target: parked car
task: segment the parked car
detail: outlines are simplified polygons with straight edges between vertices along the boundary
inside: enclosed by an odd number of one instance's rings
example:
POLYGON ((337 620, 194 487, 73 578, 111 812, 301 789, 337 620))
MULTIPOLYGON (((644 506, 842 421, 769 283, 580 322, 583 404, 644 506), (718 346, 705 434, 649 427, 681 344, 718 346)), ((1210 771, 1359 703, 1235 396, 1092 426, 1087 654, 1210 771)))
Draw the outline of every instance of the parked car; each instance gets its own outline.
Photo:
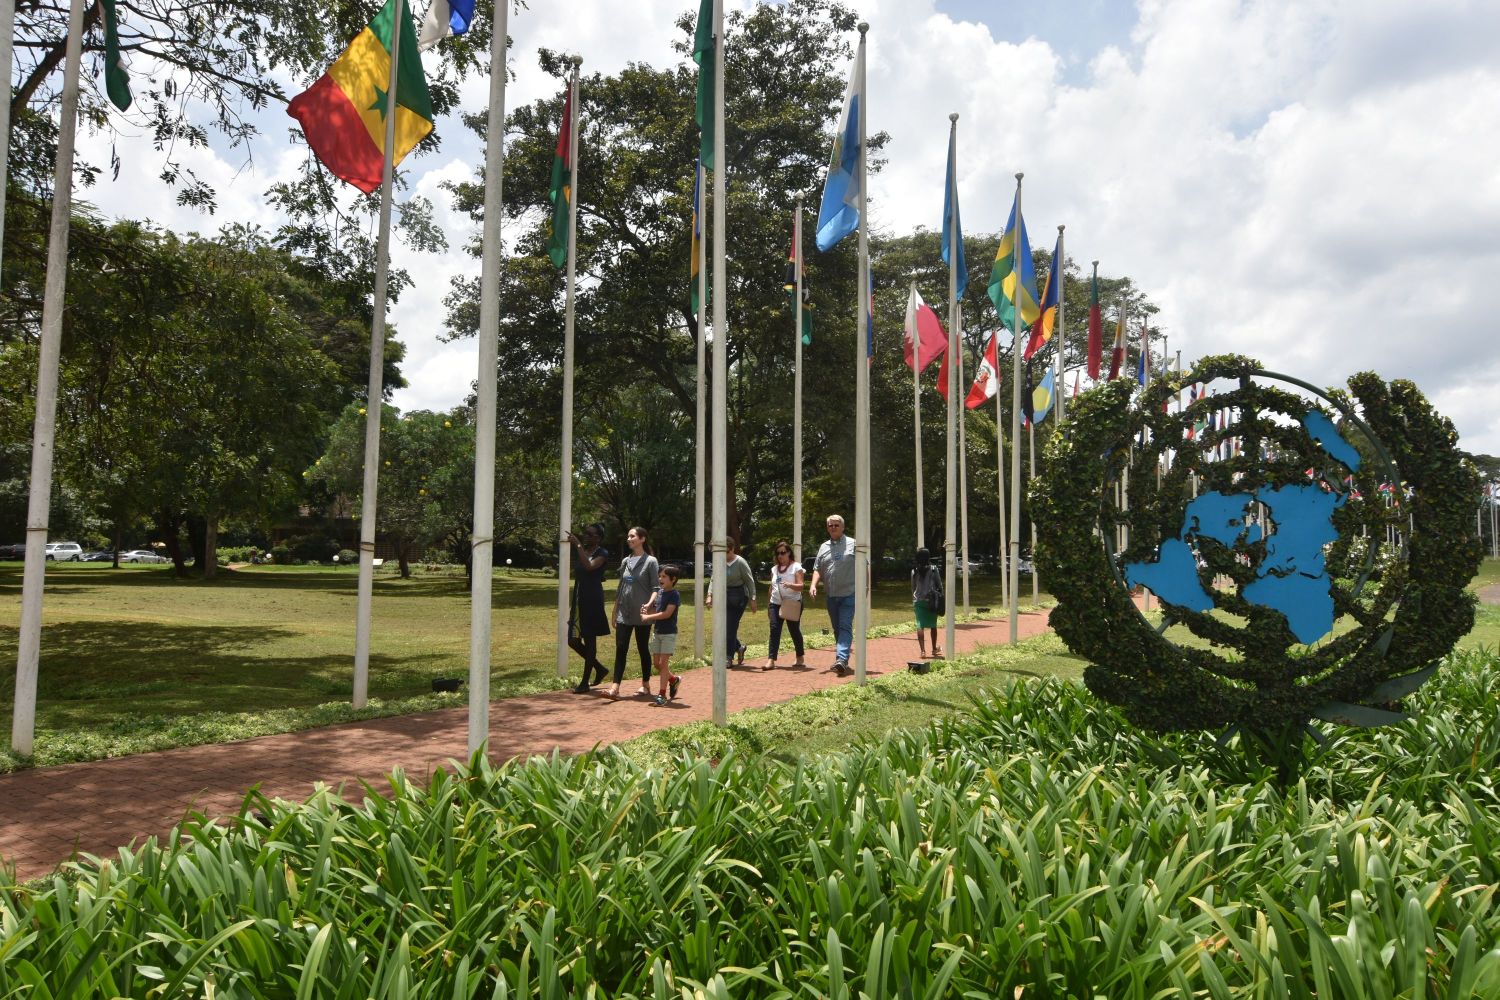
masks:
POLYGON ((0 560, 6 560, 23 561, 25 557, 25 549, 26 547, 24 543, 12 544, 0 545, 0 560))
POLYGON ((114 552, 105 550, 107 551, 92 551, 84 553, 80 559, 84 562, 113 562, 114 552))
POLYGON ((170 562, 168 558, 150 550, 131 550, 121 554, 120 563, 149 564, 158 564, 170 562))
POLYGON ((76 542, 57 542, 47 544, 45 551, 45 557, 47 561, 65 562, 81 560, 83 553, 81 545, 76 542))

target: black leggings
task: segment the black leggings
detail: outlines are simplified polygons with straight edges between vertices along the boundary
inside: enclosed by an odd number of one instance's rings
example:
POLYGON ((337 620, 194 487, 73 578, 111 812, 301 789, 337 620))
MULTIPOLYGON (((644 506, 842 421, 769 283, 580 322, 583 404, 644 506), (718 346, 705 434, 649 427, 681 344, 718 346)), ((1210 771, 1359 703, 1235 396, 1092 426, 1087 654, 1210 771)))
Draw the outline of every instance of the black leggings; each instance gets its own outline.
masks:
POLYGON ((633 631, 641 663, 643 684, 648 685, 652 674, 652 664, 649 648, 650 623, 636 625, 616 624, 616 641, 614 682, 617 686, 623 681, 630 643, 630 637, 633 631))
POLYGON ((800 620, 791 620, 785 619, 780 615, 781 605, 773 603, 770 607, 770 633, 769 658, 773 660, 777 658, 779 650, 782 627, 786 627, 792 639, 798 659, 802 659, 804 655, 804 642, 800 627, 800 620))
POLYGON ((598 658, 597 647, 598 637, 592 634, 580 636, 570 629, 568 647, 582 657, 584 662, 583 681, 585 685, 590 684, 593 671, 601 675, 605 672, 598 658))

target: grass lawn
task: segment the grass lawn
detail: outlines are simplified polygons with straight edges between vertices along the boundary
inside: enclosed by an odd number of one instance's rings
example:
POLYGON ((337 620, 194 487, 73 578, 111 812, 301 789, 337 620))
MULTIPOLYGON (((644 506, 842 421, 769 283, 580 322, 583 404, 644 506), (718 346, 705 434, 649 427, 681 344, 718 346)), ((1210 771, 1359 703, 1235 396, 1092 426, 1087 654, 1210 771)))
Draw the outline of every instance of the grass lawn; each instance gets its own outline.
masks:
MULTIPOLYGON (((357 571, 311 567, 258 567, 222 572, 215 581, 176 580, 168 566, 49 565, 38 692, 37 763, 46 764, 279 732, 362 717, 395 714, 461 703, 463 695, 431 695, 431 678, 467 675, 470 604, 463 572, 445 569, 402 580, 389 570, 377 575, 374 597, 369 710, 357 714, 350 707, 357 571)), ((529 572, 497 573, 493 594, 492 694, 503 697, 563 687, 577 681, 578 659, 570 658, 570 679, 555 677, 555 579, 529 572)), ((14 664, 18 635, 21 565, 0 563, 0 663, 14 664)), ((870 619, 876 635, 911 624, 910 592, 903 580, 878 585, 870 619)), ((746 615, 740 630, 753 655, 764 655, 769 628, 764 610, 746 615)), ((813 645, 831 644, 825 613, 813 609, 804 628, 813 645)), ((694 586, 684 581, 681 632, 691 653, 694 586)), ((999 607, 997 577, 975 580, 974 603, 999 607)), ((0 668, 0 711, 8 720, 13 702, 14 671, 0 668)), ((25 764, 0 750, 0 772, 25 764)), ((613 640, 603 638, 603 659, 612 657, 613 640)))

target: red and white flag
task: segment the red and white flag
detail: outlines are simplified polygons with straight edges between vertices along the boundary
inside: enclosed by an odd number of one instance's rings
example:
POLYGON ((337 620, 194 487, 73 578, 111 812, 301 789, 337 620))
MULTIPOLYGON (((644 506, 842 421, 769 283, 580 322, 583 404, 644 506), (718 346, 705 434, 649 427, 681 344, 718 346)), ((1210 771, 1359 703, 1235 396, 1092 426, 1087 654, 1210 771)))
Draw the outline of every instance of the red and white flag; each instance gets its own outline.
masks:
MULTIPOLYGON (((979 365, 974 381, 965 399, 965 406, 968 410, 977 408, 995 396, 999 388, 997 351, 998 334, 992 334, 979 365)), ((946 400, 947 372, 948 361, 946 357, 941 368, 939 390, 946 400)))
MULTIPOLYGON (((924 303, 913 284, 909 295, 903 334, 904 361, 908 367, 913 367, 914 339, 918 346, 916 371, 924 370, 935 358, 946 353, 948 337, 933 309, 924 303)), ((939 390, 946 393, 946 380, 939 390)))

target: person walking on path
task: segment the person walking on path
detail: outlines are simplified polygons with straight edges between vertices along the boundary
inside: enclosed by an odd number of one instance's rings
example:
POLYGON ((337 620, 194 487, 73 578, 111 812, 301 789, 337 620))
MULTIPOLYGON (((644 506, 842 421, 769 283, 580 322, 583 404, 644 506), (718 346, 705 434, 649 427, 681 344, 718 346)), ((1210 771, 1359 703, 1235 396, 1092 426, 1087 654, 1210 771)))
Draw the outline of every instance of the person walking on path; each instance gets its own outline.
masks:
POLYGON ((945 609, 945 598, 941 572, 931 564, 930 553, 927 548, 920 548, 916 550, 911 578, 913 601, 913 609, 917 624, 916 635, 920 654, 924 659, 927 655, 923 635, 923 628, 930 630, 934 658, 943 656, 938 637, 938 619, 945 609))
POLYGON ((675 566, 663 565, 658 573, 659 585, 650 602, 642 608, 642 621, 653 625, 653 633, 650 644, 660 688, 654 704, 659 707, 676 698, 681 678, 670 670, 670 661, 675 649, 678 631, 677 613, 681 605, 681 597, 676 588, 680 573, 675 566))
MULTIPOLYGON (((727 617, 725 661, 743 665, 746 646, 738 638, 738 627, 747 608, 753 611, 757 609, 757 594, 754 574, 746 560, 738 552, 738 541, 731 537, 727 542, 726 588, 725 606, 727 617)), ((704 607, 712 608, 714 599, 711 580, 704 607)))
POLYGON ((783 624, 788 628, 796 653, 795 667, 804 667, 804 643, 800 625, 803 606, 802 595, 804 575, 804 567, 792 561, 792 548, 783 539, 775 544, 768 610, 770 623, 769 657, 762 670, 770 670, 776 666, 783 624))
POLYGON ((630 552, 620 563, 616 597, 612 617, 616 631, 615 665, 612 685, 608 692, 610 699, 618 698, 633 635, 638 650, 642 671, 642 686, 637 690, 638 695, 650 696, 651 661, 648 648, 650 625, 641 621, 641 608, 651 599, 659 574, 659 565, 647 546, 647 532, 641 527, 632 527, 627 534, 627 542, 630 552))
POLYGON ((605 610, 603 594, 604 567, 609 554, 601 545, 604 532, 603 526, 596 523, 585 527, 582 540, 570 531, 566 537, 573 547, 575 580, 570 620, 568 645, 584 659, 583 676, 574 692, 585 693, 603 681, 608 672, 597 656, 597 637, 610 634, 610 622, 605 610))
POLYGON ((845 534, 845 523, 842 515, 834 514, 827 517, 826 526, 829 537, 820 547, 816 556, 808 595, 816 600, 820 584, 826 589, 828 612, 836 640, 834 672, 841 677, 848 674, 855 606, 855 540, 845 534))

